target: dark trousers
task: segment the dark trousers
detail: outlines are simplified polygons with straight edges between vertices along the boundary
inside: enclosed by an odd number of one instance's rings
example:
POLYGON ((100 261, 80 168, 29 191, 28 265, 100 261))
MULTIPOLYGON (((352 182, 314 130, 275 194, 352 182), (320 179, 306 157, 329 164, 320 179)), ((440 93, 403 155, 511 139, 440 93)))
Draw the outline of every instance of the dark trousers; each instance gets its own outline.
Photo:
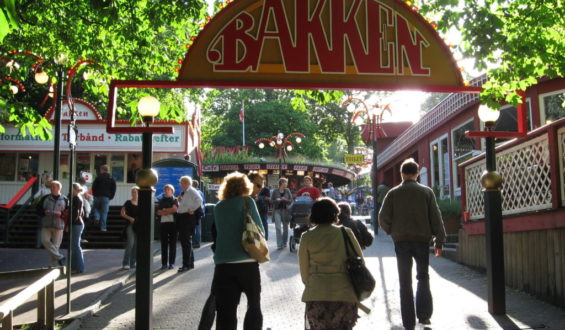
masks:
POLYGON ((265 232, 265 239, 268 240, 268 212, 261 212, 260 215, 265 232))
POLYGON ((216 298, 216 309, 217 313, 216 326, 217 330, 237 330, 237 308, 240 300, 241 292, 245 293, 248 301, 248 306, 244 321, 244 330, 261 330, 263 321, 260 303, 261 285, 259 266, 258 262, 251 262, 247 263, 242 263, 222 264, 216 265, 213 282, 213 291, 216 298))
POLYGON ((429 244, 420 242, 396 242, 395 247, 399 277, 401 305, 401 313, 404 327, 409 328, 413 328, 416 322, 415 315, 420 320, 425 320, 431 318, 433 311, 433 303, 430 289, 428 267, 429 269, 429 244), (412 285, 412 272, 413 258, 416 262, 417 278, 418 282, 416 296, 416 308, 414 308, 414 299, 412 285))
POLYGON ((191 220, 189 214, 178 214, 176 222, 176 227, 178 231, 178 237, 180 241, 181 245, 182 253, 182 258, 183 262, 182 266, 192 268, 194 267, 194 259, 192 247, 192 235, 194 234, 195 222, 191 220))
POLYGON ((162 265, 166 266, 168 261, 168 265, 174 265, 176 257, 177 230, 174 222, 165 222, 160 225, 161 252, 162 250, 162 265))

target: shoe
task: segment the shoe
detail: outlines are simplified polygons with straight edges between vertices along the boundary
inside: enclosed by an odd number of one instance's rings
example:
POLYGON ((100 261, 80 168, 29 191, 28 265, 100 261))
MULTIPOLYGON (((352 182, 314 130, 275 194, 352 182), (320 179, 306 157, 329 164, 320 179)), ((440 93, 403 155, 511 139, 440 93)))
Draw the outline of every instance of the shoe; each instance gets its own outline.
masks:
POLYGON ((130 266, 128 265, 124 265, 126 266, 122 266, 122 270, 129 270, 130 268, 130 266))
POLYGON ((170 270, 174 269, 174 265, 172 264, 168 266, 168 269, 172 269, 170 270))
POLYGON ((419 323, 422 324, 427 325, 431 325, 431 323, 430 319, 422 319, 424 320, 419 320, 419 323))
POLYGON ((71 274, 79 274, 83 273, 83 271, 77 270, 73 270, 72 269, 71 274))
POLYGON ((168 269, 167 265, 162 265, 161 270, 167 270, 168 269))
POLYGON ((80 242, 83 243, 88 243, 88 240, 84 239, 81 239, 80 242))
POLYGON ((193 244, 192 247, 196 249, 196 248, 200 248, 200 244, 193 244))
POLYGON ((190 270, 190 268, 186 266, 184 266, 178 269, 179 274, 180 273, 185 272, 189 270, 190 270))
POLYGON ((64 257, 63 257, 57 261, 57 264, 60 266, 65 266, 66 262, 66 258, 64 257))
POLYGON ((105 232, 107 232, 107 229, 103 228, 105 229, 100 229, 100 231, 105 232))

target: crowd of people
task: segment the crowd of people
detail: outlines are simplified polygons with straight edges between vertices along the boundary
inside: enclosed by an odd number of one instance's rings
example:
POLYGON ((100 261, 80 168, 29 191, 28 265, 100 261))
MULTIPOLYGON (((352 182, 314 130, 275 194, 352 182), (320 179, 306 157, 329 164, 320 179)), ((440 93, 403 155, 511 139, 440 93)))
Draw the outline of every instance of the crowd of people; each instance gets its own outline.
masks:
MULTIPOLYGON (((351 241, 355 253, 363 260, 363 249, 372 244, 373 237, 364 223, 353 219, 350 202, 335 202, 331 184, 324 197, 308 175, 304 179, 304 185, 294 196, 288 188, 288 179, 279 178, 278 187, 270 191, 265 185, 265 179, 261 174, 254 172, 247 175, 235 171, 225 177, 218 192, 219 202, 215 205, 212 229, 215 268, 211 286, 211 298, 215 303, 216 329, 237 329, 237 308, 242 292, 247 296, 247 310, 244 322, 244 329, 261 329, 263 322, 261 307, 261 273, 259 263, 244 250, 241 242, 247 213, 268 240, 268 215, 271 208, 277 249, 285 248, 289 240, 289 223, 296 223, 296 214, 309 211, 301 233, 298 254, 300 274, 305 287, 301 300, 306 304, 304 319, 306 329, 352 329, 356 323, 360 301, 351 283, 345 263, 347 258, 347 240, 351 241)), ((406 329, 414 329, 417 320, 423 324, 430 324, 433 309, 428 270, 429 258, 428 247, 433 237, 437 256, 441 255, 445 232, 435 197, 431 189, 418 183, 419 167, 414 160, 408 159, 401 166, 402 183, 394 188, 381 187, 376 206, 380 208, 378 220, 381 227, 394 240, 400 282, 401 310, 403 324, 406 329), (415 305, 412 289, 412 262, 416 261, 418 286, 415 305)), ((107 227, 108 202, 114 197, 115 188, 106 166, 101 166, 101 175, 93 182, 92 197, 81 182, 73 184, 72 196, 61 196, 61 182, 53 180, 47 180, 36 205, 41 224, 41 242, 48 253, 50 266, 64 265, 66 261, 59 248, 68 221, 75 234, 70 244, 73 254, 70 270, 74 273, 85 272, 80 240, 90 208, 86 206, 93 202, 91 217, 103 232, 107 227), (73 199, 73 211, 68 220, 69 197, 73 199)), ((197 234, 196 230, 205 211, 203 193, 197 189, 199 183, 187 175, 178 179, 183 190, 175 197, 175 188, 169 184, 164 186, 163 197, 158 201, 156 213, 160 222, 162 271, 175 268, 177 239, 181 244, 182 264, 177 271, 181 273, 194 269, 193 239, 197 234)), ((125 245, 122 269, 135 268, 136 233, 138 216, 138 186, 131 189, 131 198, 124 203, 120 215, 128 221, 123 233, 125 245)))

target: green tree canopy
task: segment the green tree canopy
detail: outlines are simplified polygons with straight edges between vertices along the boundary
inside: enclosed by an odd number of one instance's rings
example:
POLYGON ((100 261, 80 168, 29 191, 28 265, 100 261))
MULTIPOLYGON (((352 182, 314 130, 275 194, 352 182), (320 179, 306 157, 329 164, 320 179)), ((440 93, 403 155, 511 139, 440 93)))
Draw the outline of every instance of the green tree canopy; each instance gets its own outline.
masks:
POLYGON ((484 89, 481 95, 482 100, 494 107, 498 107, 498 102, 505 101, 516 104, 520 101, 516 91, 523 90, 537 83, 538 78, 543 77, 555 78, 565 76, 565 2, 561 0, 416 0, 412 2, 421 9, 422 15, 436 19, 440 32, 446 32, 453 27, 462 33, 463 42, 458 47, 466 57, 475 58, 478 69, 488 69, 489 80, 483 85, 484 89))
MULTIPOLYGON (((108 83, 113 79, 150 79, 173 80, 176 76, 175 68, 180 66, 178 60, 183 58, 191 38, 196 36, 206 20, 206 2, 202 0, 180 0, 158 1, 136 0, 92 0, 86 1, 66 0, 10 2, 2 1, 0 20, 0 38, 5 34, 1 49, 4 59, 14 57, 6 53, 11 50, 27 50, 42 57, 46 61, 41 65, 52 78, 59 65, 54 63, 54 59, 67 59, 66 64, 60 64, 67 69, 81 59, 93 59, 97 64, 91 80, 76 82, 83 86, 83 92, 72 96, 85 98, 103 111, 107 105, 108 83), (2 17, 13 17, 12 22, 19 22, 19 26, 4 22, 2 17)), ((20 127, 31 128, 38 125, 40 131, 50 126, 45 122, 40 122, 40 117, 33 112, 41 101, 14 97, 8 84, 3 83, 0 92, 0 118, 18 123, 20 127)), ((181 120, 186 117, 182 106, 184 98, 191 92, 173 92, 164 97, 165 91, 160 91, 160 98, 165 100, 160 116, 166 119, 181 120)), ((136 118, 135 104, 130 103, 133 97, 147 91, 120 91, 124 101, 119 104, 118 112, 124 118, 136 118)), ((2 74, 16 75, 22 82, 32 84, 30 59, 17 58, 18 61, 24 61, 18 70, 1 67, 2 74)), ((41 133, 30 129, 31 134, 41 133)))

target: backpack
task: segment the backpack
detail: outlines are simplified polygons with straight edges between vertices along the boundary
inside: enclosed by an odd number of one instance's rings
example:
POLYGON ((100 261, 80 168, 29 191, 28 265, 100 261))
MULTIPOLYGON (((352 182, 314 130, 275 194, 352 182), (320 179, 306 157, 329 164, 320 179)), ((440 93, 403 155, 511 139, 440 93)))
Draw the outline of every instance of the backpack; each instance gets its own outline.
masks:
POLYGON ((363 248, 367 247, 371 245, 373 241, 373 237, 365 225, 361 222, 357 220, 358 221, 354 221, 357 231, 359 234, 358 239, 361 246, 363 248))

